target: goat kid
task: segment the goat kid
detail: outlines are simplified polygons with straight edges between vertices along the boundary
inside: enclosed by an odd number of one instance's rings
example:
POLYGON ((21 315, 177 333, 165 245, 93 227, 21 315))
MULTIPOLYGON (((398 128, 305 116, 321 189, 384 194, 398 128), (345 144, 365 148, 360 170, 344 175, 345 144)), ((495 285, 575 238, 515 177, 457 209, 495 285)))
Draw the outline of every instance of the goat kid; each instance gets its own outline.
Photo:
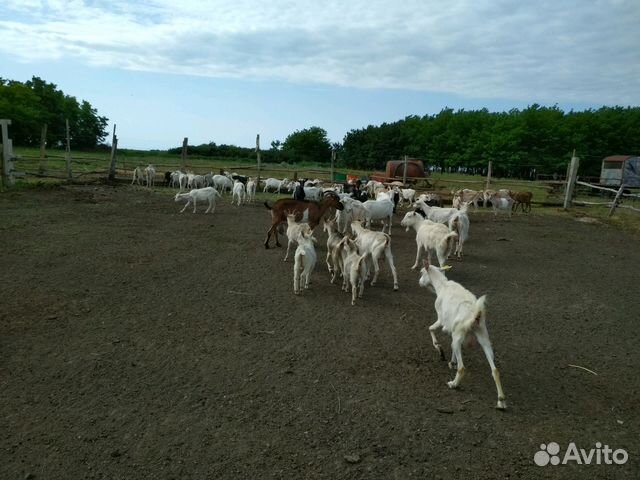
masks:
POLYGON ((360 255, 355 242, 345 236, 339 243, 336 250, 341 253, 342 259, 343 283, 342 290, 348 292, 351 286, 352 300, 352 306, 355 306, 356 298, 363 298, 364 285, 369 273, 368 267, 366 261, 367 253, 360 255))
POLYGON ((303 284, 304 289, 308 289, 309 287, 311 273, 316 265, 317 257, 315 250, 313 237, 311 235, 301 231, 297 238, 298 246, 295 253, 294 274, 294 294, 301 294, 300 285, 303 284))
POLYGON ((356 243, 359 252, 369 254, 374 270, 373 278, 371 281, 371 286, 375 286, 379 273, 379 258, 384 254, 392 273, 394 286, 394 291, 399 289, 396 269, 393 260, 393 256, 391 250, 391 236, 382 232, 377 232, 369 230, 363 227, 360 221, 353 221, 351 225, 352 231, 356 237, 356 243))
POLYGON ((332 276, 331 279, 331 283, 334 283, 338 273, 342 271, 342 264, 340 256, 340 252, 338 247, 341 241, 345 237, 338 230, 336 221, 332 220, 325 220, 323 227, 324 231, 326 231, 328 235, 327 242, 327 249, 326 262, 329 272, 332 276))
POLYGON ((313 232, 309 225, 306 223, 297 223, 295 219, 296 217, 295 213, 287 212, 287 227, 286 234, 288 238, 287 250, 283 261, 287 261, 289 254, 291 245, 297 242, 299 236, 303 233, 307 236, 311 237, 314 242, 317 240, 312 236, 313 232))

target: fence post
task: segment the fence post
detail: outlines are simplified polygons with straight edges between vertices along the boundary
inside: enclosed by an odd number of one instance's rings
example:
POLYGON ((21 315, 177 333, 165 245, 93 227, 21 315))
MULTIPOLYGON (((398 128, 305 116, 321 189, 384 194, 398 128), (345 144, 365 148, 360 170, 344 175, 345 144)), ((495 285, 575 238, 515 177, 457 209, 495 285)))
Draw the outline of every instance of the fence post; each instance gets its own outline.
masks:
POLYGON ((117 154, 117 143, 116 128, 116 124, 114 124, 112 139, 112 146, 110 160, 110 166, 108 176, 108 180, 112 183, 115 179, 116 168, 117 154))
POLYGON ((48 125, 44 124, 41 131, 40 152, 40 162, 39 173, 44 174, 47 168, 46 153, 46 141, 48 125))
POLYGON ((8 126, 12 124, 10 119, 0 119, 0 126, 1 136, 0 138, 2 146, 2 186, 10 186, 14 184, 13 169, 13 165, 12 160, 13 156, 11 139, 9 139, 8 130, 8 126))
POLYGON ((615 198, 614 199, 611 207, 609 212, 607 216, 610 217, 612 216, 617 206, 618 206, 619 200, 622 195, 624 188, 624 184, 621 184, 620 188, 617 193, 615 198))
POLYGON ((65 157, 67 173, 67 179, 70 183, 72 180, 71 154, 70 145, 70 134, 69 121, 70 120, 66 119, 66 144, 65 157))
POLYGON ((181 170, 184 172, 186 168, 186 162, 188 150, 188 137, 184 137, 183 142, 181 153, 181 170))
POLYGON ((406 187, 407 169, 408 160, 408 156, 406 154, 404 157, 403 180, 403 188, 406 187))
POLYGON ((492 173, 492 161, 489 161, 488 164, 487 177, 486 181, 486 185, 485 190, 489 190, 491 181, 492 173))
POLYGON ((260 141, 260 136, 261 135, 257 134, 256 141, 257 164, 257 174, 256 185, 256 189, 259 190, 260 183, 261 169, 261 162, 260 141))
POLYGON ((566 210, 571 207, 573 194, 576 182, 576 180, 579 164, 579 158, 575 156, 575 149, 573 154, 568 172, 567 183, 563 208, 566 210))
POLYGON ((335 165, 336 153, 335 148, 332 148, 331 157, 331 163, 330 180, 332 184, 334 181, 334 169, 335 165))

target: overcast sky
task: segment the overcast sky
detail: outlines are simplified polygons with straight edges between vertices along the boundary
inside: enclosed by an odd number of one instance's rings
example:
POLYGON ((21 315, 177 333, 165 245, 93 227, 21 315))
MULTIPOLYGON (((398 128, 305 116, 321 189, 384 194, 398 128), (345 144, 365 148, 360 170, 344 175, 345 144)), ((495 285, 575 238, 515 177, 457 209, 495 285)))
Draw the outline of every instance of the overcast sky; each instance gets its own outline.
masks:
POLYGON ((349 130, 399 120, 408 115, 436 114, 444 107, 501 111, 537 104, 577 110, 607 106, 639 106, 640 100, 640 0, 358 0, 325 1, 183 0, 73 0, 67 1, 3 0, 0 10, 0 77, 24 82, 34 75, 56 85, 66 94, 89 102, 117 128, 120 148, 162 149, 181 145, 183 136, 192 144, 213 142, 253 147, 256 134, 261 133, 261 148, 269 148, 271 140, 283 140, 292 132, 315 126, 325 128, 332 142, 341 142, 349 130))

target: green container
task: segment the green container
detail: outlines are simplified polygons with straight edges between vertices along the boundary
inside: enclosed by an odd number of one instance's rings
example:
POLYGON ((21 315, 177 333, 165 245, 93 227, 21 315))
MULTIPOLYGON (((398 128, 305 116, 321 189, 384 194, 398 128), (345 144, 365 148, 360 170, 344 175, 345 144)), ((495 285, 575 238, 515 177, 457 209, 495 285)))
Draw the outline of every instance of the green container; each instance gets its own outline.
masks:
POLYGON ((337 182, 346 182, 347 175, 343 173, 338 172, 334 172, 334 181, 337 182))

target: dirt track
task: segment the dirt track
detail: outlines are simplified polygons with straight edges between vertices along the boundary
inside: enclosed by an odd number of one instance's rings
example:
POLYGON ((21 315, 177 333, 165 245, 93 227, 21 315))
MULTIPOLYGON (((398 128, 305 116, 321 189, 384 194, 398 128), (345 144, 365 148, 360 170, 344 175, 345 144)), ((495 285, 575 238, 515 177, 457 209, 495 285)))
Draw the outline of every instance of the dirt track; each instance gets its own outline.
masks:
MULTIPOLYGON (((264 250, 262 243, 270 217, 263 206, 230 207, 227 197, 214 215, 177 214, 180 207, 166 195, 128 188, 76 187, 68 189, 13 193, 0 195, 2 308, 0 314, 0 479, 72 479, 356 478, 371 479, 444 478, 639 478, 640 414, 638 275, 640 256, 637 240, 606 225, 583 223, 561 216, 524 215, 496 222, 491 215, 471 212, 471 235, 463 262, 455 262, 448 276, 489 299, 488 324, 509 405, 505 413, 494 409, 497 394, 481 349, 464 350, 467 373, 461 391, 447 389, 451 373, 432 346, 427 326, 435 320, 432 294, 417 285, 418 274, 409 270, 415 255, 414 234, 400 230, 398 215, 392 243, 401 289, 394 294, 388 269, 384 266, 379 285, 365 288, 365 299, 352 308, 349 296, 330 283, 323 261, 317 265, 311 290, 296 298, 292 292, 292 263, 282 263, 283 249, 264 250), (587 450, 598 442, 629 452, 626 465, 536 467, 532 459, 542 444, 554 441, 565 448, 570 441, 587 450), (569 364, 593 369, 595 375, 569 364)), ((324 233, 317 229, 319 259, 325 259, 324 233)))

